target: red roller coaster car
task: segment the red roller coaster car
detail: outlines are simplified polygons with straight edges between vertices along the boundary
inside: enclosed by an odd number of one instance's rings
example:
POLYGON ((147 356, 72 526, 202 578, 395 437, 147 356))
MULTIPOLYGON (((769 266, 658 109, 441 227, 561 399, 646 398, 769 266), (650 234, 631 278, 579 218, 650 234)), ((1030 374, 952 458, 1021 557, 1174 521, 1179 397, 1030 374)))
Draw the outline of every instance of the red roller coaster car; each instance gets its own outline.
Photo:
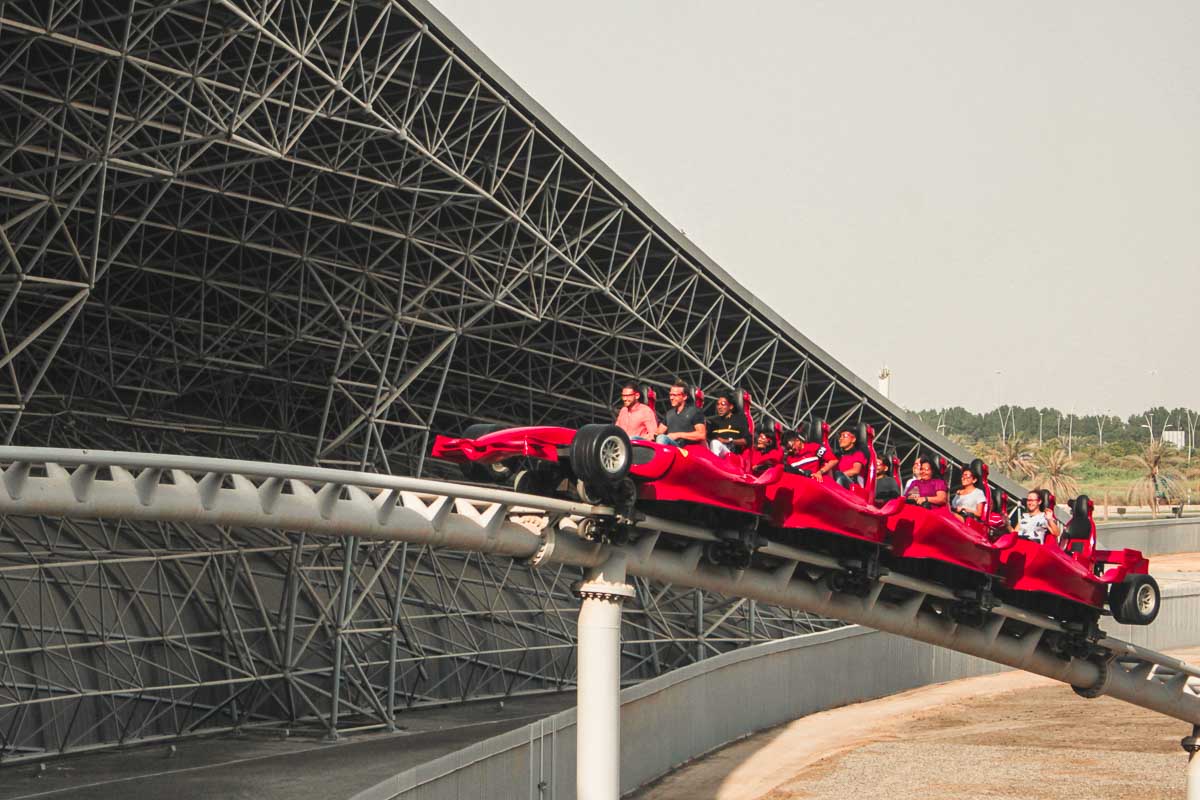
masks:
MULTIPOLYGON (((894 569, 936 581, 963 592, 964 621, 996 602, 993 593, 1018 606, 1038 610, 1091 631, 1107 603, 1118 622, 1148 625, 1157 614, 1161 595, 1140 552, 1097 550, 1090 500, 1078 497, 1061 548, 1052 536, 1044 543, 1023 539, 1008 530, 1006 514, 994 512, 986 465, 977 459, 970 465, 987 497, 983 519, 963 519, 946 508, 924 508, 898 497, 876 505, 874 430, 860 425, 857 444, 868 458, 862 485, 814 478, 776 463, 755 473, 752 457, 716 457, 702 444, 681 447, 642 440, 632 440, 617 426, 600 424, 580 428, 471 426, 459 437, 436 436, 432 456, 458 463, 468 480, 512 480, 515 490, 543 494, 568 494, 586 501, 613 504, 622 515, 633 516, 635 509, 681 521, 738 531, 738 538, 709 547, 709 558, 721 564, 747 563, 754 553, 756 528, 769 527, 768 539, 801 539, 804 545, 839 556, 849 569, 835 576, 836 589, 864 589, 881 569, 894 569)), ((754 437, 749 395, 739 391, 736 406, 754 437)), ((814 426, 824 446, 829 447, 827 424, 814 426)), ((643 392, 653 408, 654 392, 647 387, 643 392)), ((694 391, 698 408, 703 406, 703 393, 694 391)))
MULTIPOLYGON (((595 424, 575 429, 546 426, 511 428, 471 426, 461 438, 435 437, 432 456, 461 464, 465 476, 475 481, 515 473, 514 489, 539 493, 555 493, 565 489, 583 500, 611 503, 626 511, 635 503, 675 506, 676 516, 701 523, 725 521, 730 514, 760 516, 764 507, 766 487, 778 480, 782 466, 773 466, 757 474, 747 471, 741 457, 715 457, 703 443, 683 447, 630 438, 614 425, 595 424)), ((742 394, 737 410, 749 419, 748 395, 742 394)), ((702 407, 704 395, 696 389, 697 406, 702 407)), ((653 403, 653 391, 646 389, 647 398, 653 403)))
MULTIPOLYGON (((1160 590, 1154 578, 1148 574, 1148 560, 1138 550, 1098 550, 1092 502, 1085 494, 1071 502, 1072 516, 1063 531, 1061 545, 1052 534, 1042 542, 1019 537, 1001 556, 1004 596, 1015 604, 1040 610, 1063 619, 1096 619, 1107 604, 1115 620, 1125 624, 1148 625, 1156 618, 1161 602, 1160 590)), ((1047 509, 1053 510, 1054 497, 1045 493, 1047 509)))

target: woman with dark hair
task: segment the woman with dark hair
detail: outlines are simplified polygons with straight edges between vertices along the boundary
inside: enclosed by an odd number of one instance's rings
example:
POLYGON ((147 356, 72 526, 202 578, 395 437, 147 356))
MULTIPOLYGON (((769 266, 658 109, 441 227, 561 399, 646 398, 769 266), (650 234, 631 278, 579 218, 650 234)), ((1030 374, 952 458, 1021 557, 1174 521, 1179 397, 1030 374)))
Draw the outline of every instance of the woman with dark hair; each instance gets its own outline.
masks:
POLYGON ((969 518, 982 519, 986 502, 986 494, 978 485, 978 477, 971 468, 968 466, 963 468, 961 476, 962 487, 957 491, 951 500, 951 510, 965 519, 969 518))
POLYGON ((1044 542, 1047 534, 1053 534, 1057 539, 1062 529, 1052 513, 1047 510, 1049 491, 1044 490, 1030 490, 1027 494, 1024 510, 1017 526, 1010 529, 1023 538, 1029 539, 1040 543, 1044 542))
POLYGON ((910 483, 906 496, 911 501, 924 507, 940 507, 946 505, 948 492, 946 482, 940 477, 935 477, 935 468, 932 459, 927 457, 921 457, 920 462, 919 478, 910 483))

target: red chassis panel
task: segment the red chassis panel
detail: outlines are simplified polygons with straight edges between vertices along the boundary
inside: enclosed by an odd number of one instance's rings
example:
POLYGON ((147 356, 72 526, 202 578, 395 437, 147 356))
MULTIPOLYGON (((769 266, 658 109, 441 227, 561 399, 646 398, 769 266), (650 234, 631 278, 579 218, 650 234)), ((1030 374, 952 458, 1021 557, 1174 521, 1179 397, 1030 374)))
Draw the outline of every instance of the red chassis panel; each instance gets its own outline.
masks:
MULTIPOLYGON (((630 475, 637 483, 639 499, 675 502, 691 502, 751 514, 761 514, 764 508, 766 487, 778 479, 783 467, 771 467, 758 476, 746 473, 741 459, 734 457, 725 459, 714 456, 702 443, 683 448, 634 439, 630 475)), ((473 439, 436 436, 432 450, 433 457, 457 463, 494 463, 515 457, 536 458, 557 463, 567 461, 564 449, 569 447, 576 434, 575 429, 549 426, 536 426, 501 430, 473 439)))
POLYGON ((1002 572, 1006 588, 1018 591, 1043 592, 1100 609, 1105 606, 1109 584, 1119 583, 1131 574, 1145 574, 1148 570, 1148 560, 1137 550, 1106 551, 1097 550, 1087 554, 1073 555, 1062 550, 1054 536, 1048 536, 1044 543, 1022 538, 1009 550, 1002 554, 1002 572), (1107 564, 1114 565, 1096 576, 1096 568, 1107 564))
POLYGON ((553 461, 558 461, 558 448, 569 446, 577 431, 571 428, 547 426, 532 426, 506 429, 487 434, 476 439, 436 436, 431 453, 432 457, 456 463, 474 462, 484 464, 496 463, 512 457, 530 457, 553 461))
POLYGON ((932 559, 947 562, 975 572, 991 575, 999 574, 1002 552, 1013 543, 1016 535, 1005 535, 993 542, 984 526, 980 523, 963 521, 945 507, 927 509, 913 504, 905 504, 900 512, 888 520, 892 551, 899 558, 932 559))
POLYGON ((805 529, 825 531, 861 540, 883 544, 887 536, 887 519, 898 511, 904 500, 900 498, 890 501, 880 509, 869 503, 862 492, 849 490, 839 486, 831 477, 821 482, 806 475, 784 472, 778 481, 767 488, 771 525, 783 529, 805 529))
POLYGON ((726 459, 715 456, 702 443, 682 448, 635 440, 633 465, 629 473, 637 482, 639 499, 651 501, 689 502, 757 515, 764 512, 767 488, 779 478, 783 466, 770 467, 757 476, 744 471, 742 458, 732 456, 726 459))

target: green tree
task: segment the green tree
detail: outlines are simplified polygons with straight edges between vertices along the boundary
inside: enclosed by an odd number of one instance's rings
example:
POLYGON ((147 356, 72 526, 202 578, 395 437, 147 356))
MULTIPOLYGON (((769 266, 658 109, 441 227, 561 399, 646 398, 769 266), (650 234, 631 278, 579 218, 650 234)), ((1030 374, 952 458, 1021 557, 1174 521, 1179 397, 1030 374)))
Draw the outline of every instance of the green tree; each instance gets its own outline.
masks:
POLYGON ((1019 481, 1027 481, 1036 474, 1036 466, 1032 455, 1030 443, 1021 436, 1017 435, 1004 440, 997 439, 994 445, 987 449, 987 460, 992 470, 999 472, 1019 481))
POLYGON ((1183 459, 1174 447, 1166 446, 1160 441, 1145 444, 1140 453, 1125 457, 1125 463, 1139 471, 1140 475, 1131 483, 1128 493, 1128 501, 1132 503, 1150 505, 1152 517, 1157 517, 1160 499, 1171 500, 1167 489, 1180 480, 1178 469, 1183 459))
POLYGON ((1048 489, 1058 498, 1065 500, 1079 494, 1079 484, 1076 474, 1079 464, 1057 440, 1053 440, 1038 453, 1035 463, 1034 487, 1040 489, 1048 489))

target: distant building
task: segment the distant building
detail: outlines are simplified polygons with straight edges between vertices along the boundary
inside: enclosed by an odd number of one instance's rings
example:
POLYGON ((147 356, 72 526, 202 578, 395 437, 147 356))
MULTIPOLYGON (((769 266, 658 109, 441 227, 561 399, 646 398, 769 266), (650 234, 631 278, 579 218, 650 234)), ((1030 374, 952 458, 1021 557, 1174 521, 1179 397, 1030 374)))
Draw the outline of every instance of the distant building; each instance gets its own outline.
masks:
POLYGON ((1186 432, 1182 430, 1163 430, 1160 440, 1164 443, 1168 443, 1172 444, 1179 449, 1184 449, 1186 446, 1186 432))
POLYGON ((889 367, 883 366, 878 375, 878 391, 886 398, 890 399, 891 372, 889 367))

